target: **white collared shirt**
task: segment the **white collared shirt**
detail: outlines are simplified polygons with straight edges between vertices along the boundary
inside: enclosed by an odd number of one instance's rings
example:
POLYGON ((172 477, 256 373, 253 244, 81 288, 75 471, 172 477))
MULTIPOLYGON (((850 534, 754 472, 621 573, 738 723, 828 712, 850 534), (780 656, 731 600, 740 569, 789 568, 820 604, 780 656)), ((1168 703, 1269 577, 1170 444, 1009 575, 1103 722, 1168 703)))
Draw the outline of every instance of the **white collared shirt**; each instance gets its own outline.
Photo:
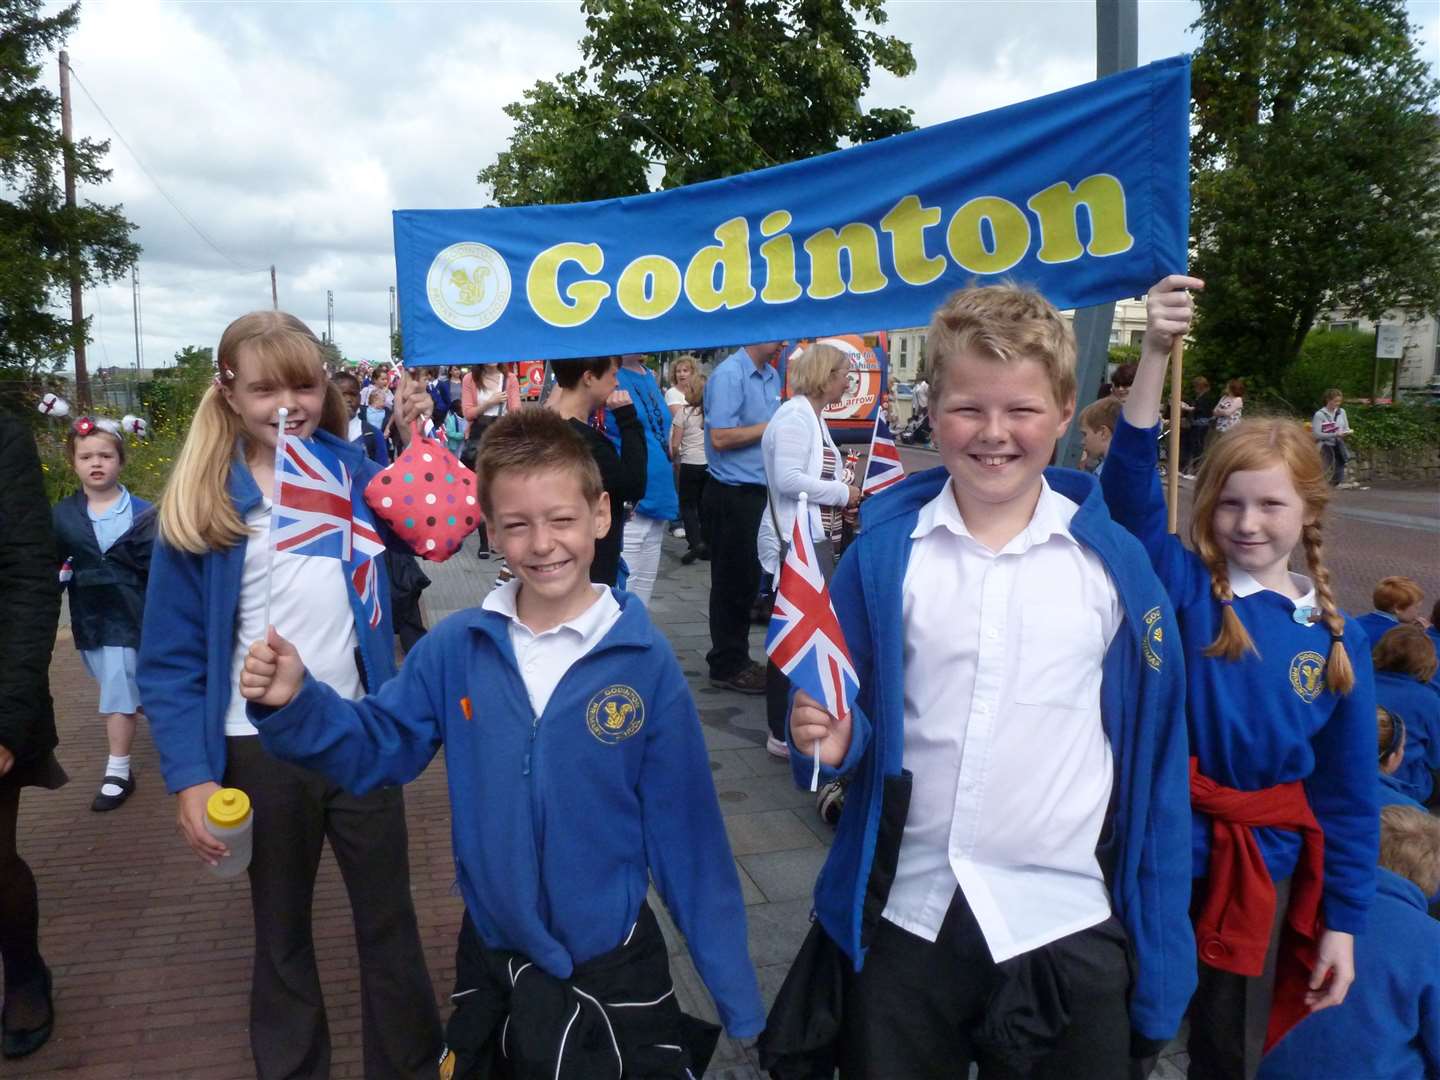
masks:
POLYGON ((958 509, 950 483, 920 511, 904 581, 904 764, 914 775, 911 804, 884 918, 934 942, 958 883, 997 963, 1106 920, 1111 907, 1096 852, 1111 792, 1114 765, 1099 711, 1103 659, 1123 616, 1116 589, 1100 559, 1068 532, 1077 504, 1053 491, 1045 481, 1030 524, 997 553, 973 538, 958 509))
MULTIPOLYGON (((1244 598, 1267 589, 1248 572, 1232 563, 1227 563, 1228 575, 1233 597, 1244 598)), ((1306 576, 1291 572, 1289 576, 1292 584, 1300 594, 1299 600, 1288 596, 1283 597, 1292 603, 1297 610, 1304 607, 1317 608, 1317 600, 1312 581, 1306 576)), ((1277 592, 1276 595, 1285 595, 1277 592)))
POLYGON ((601 584, 592 585, 597 599, 579 615, 538 634, 534 633, 519 620, 516 605, 521 582, 515 578, 490 592, 482 603, 484 609, 507 616, 510 642, 535 715, 542 715, 559 682, 569 668, 594 648, 620 617, 622 610, 608 587, 601 584))

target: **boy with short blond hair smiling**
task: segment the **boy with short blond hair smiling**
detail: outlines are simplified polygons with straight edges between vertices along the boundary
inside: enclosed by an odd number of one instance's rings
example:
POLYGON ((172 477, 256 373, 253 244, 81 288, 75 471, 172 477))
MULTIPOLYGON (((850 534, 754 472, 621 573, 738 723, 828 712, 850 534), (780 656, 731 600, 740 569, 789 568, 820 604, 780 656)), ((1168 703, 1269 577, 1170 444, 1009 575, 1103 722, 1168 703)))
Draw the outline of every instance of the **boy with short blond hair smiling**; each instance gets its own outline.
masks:
POLYGON ((433 629, 407 657, 399 676, 362 702, 346 702, 309 676, 293 648, 275 635, 251 648, 241 687, 266 747, 357 791, 416 778, 445 742, 459 888, 467 906, 457 954, 456 1009, 446 1030, 457 1078, 480 1074, 504 1056, 552 1075, 637 1075, 681 1078, 702 1073, 715 1043, 715 1029, 684 1016, 675 1002, 664 941, 644 897, 651 878, 679 925, 730 1034, 753 1037, 763 1027, 763 1011, 747 949, 744 911, 695 706, 673 653, 635 597, 588 581, 596 538, 609 530, 611 511, 593 455, 564 419, 550 410, 528 409, 504 415, 489 428, 479 454, 479 496, 495 544, 517 576, 478 607, 457 613, 433 629))
POLYGON ((1174 616, 1140 546, 1110 520, 1093 477, 1047 465, 1075 410, 1074 336, 1057 310, 1035 291, 1002 285, 961 290, 936 312, 929 332, 934 436, 944 467, 917 474, 865 505, 861 534, 838 567, 831 591, 862 688, 852 717, 838 723, 811 699, 797 693, 791 715, 792 767, 807 781, 816 745, 827 778, 851 777, 836 840, 814 891, 818 929, 840 947, 849 968, 835 1059, 844 1077, 964 1075, 971 1060, 1005 1074, 1112 1080, 1175 1034, 1195 980, 1189 900, 1187 757, 1179 660, 1167 646, 1174 616))

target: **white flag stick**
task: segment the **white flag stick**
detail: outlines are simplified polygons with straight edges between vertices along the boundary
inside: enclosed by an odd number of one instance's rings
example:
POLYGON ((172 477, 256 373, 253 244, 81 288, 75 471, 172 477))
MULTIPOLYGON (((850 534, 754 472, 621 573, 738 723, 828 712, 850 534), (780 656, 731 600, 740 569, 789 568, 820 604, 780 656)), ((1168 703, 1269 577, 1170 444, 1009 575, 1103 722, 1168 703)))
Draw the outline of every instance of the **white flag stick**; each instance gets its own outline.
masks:
POLYGON ((273 572, 276 547, 276 521, 275 507, 279 503, 286 423, 289 411, 282 406, 278 411, 277 435, 272 486, 272 499, 266 573, 266 597, 264 613, 264 633, 267 640, 271 622, 271 605, 273 594, 273 572))

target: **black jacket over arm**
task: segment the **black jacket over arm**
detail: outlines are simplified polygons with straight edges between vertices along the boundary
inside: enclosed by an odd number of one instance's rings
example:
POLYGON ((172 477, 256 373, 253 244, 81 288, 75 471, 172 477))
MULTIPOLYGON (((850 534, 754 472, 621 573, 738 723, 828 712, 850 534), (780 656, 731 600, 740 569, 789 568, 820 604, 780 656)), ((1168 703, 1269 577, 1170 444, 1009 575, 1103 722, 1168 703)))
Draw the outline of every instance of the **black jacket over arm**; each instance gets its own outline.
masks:
POLYGON ((43 476, 33 436, 19 420, 0 416, 0 658, 0 743, 16 755, 17 765, 41 759, 58 744, 48 674, 58 623, 60 596, 50 509, 44 489, 43 476))
POLYGON ((634 406, 628 405, 611 411, 620 432, 621 448, 619 455, 605 435, 581 421, 572 419, 568 422, 585 439, 600 469, 603 487, 610 499, 611 525, 609 532, 597 541, 590 577, 592 582, 610 585, 616 585, 623 541, 624 504, 638 502, 644 497, 647 480, 647 448, 644 430, 634 406))

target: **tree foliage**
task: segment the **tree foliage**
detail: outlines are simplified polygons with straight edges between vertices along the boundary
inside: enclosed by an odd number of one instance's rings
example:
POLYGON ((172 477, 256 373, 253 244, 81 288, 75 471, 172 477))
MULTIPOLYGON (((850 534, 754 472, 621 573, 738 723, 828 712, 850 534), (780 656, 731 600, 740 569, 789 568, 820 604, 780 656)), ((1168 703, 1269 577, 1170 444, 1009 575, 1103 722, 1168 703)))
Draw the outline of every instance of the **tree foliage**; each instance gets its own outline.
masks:
POLYGON ((910 46, 867 25, 884 26, 883 0, 583 0, 587 30, 581 46, 585 67, 536 84, 504 110, 516 123, 509 148, 478 175, 500 205, 571 202, 645 193, 655 169, 665 189, 808 157, 914 128, 909 108, 861 110, 859 102, 875 66, 902 77, 915 70, 910 46))
POLYGON ((140 383, 137 388, 142 406, 156 432, 185 433, 202 397, 213 381, 216 369, 212 347, 205 346, 185 346, 174 354, 174 365, 156 370, 151 378, 140 383))
POLYGON ((1440 309, 1440 121, 1435 114, 1438 87, 1417 46, 1402 0, 1200 0, 1203 44, 1194 56, 1193 235, 1197 251, 1194 269, 1208 284, 1198 299, 1197 348, 1213 365, 1240 368, 1263 385, 1277 386, 1284 369, 1295 361, 1318 314, 1341 309, 1374 319, 1393 306, 1440 309))
MULTIPOLYGON (((1311 331, 1306 337, 1298 360, 1286 370, 1280 382, 1280 391, 1297 415, 1309 415, 1323 404, 1325 392, 1331 388, 1339 388, 1349 401, 1371 397, 1376 374, 1376 333, 1355 330, 1320 329, 1311 331)), ((1379 396, 1389 397, 1394 361, 1379 361, 1379 396)))
MULTIPOLYGON (((60 100, 40 84, 42 65, 49 60, 78 22, 78 2, 46 17, 40 0, 0 0, 0 368, 35 373, 53 370, 77 342, 87 340, 88 322, 72 329, 64 293, 73 274, 87 287, 119 278, 126 273, 141 251, 129 236, 135 227, 125 219, 121 208, 82 199, 74 209, 65 207, 63 178, 66 149, 60 129, 60 100)), ((71 151, 77 188, 102 183, 111 174, 101 166, 110 144, 80 138, 71 151)))

